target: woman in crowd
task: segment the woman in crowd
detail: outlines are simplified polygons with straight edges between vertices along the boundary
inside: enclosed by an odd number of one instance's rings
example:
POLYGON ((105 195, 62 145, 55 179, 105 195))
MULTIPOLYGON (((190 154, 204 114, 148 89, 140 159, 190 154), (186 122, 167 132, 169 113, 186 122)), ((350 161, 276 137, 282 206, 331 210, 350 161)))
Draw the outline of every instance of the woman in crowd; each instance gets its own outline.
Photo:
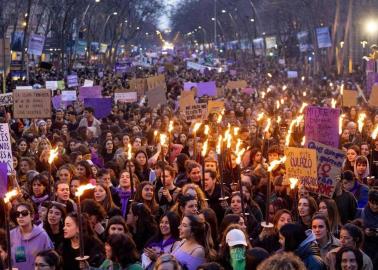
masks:
POLYGON ((146 181, 142 181, 139 185, 137 189, 135 197, 135 201, 138 202, 143 203, 146 207, 150 209, 151 212, 157 221, 158 221, 161 213, 160 210, 159 206, 155 199, 155 192, 154 185, 150 182, 146 181))
POLYGON ((61 204, 56 202, 51 202, 48 208, 47 209, 47 218, 43 225, 43 227, 49 236, 52 241, 54 245, 54 247, 58 248, 61 244, 64 238, 63 236, 63 232, 64 222, 66 215, 66 211, 65 206, 61 204))
POLYGON ((350 247, 342 247, 336 254, 336 262, 335 269, 340 270, 362 270, 363 268, 363 258, 362 254, 358 249, 350 247))
POLYGON ((323 197, 319 200, 319 213, 321 213, 327 217, 329 221, 330 229, 331 233, 336 237, 338 237, 341 228, 341 224, 339 212, 338 208, 334 200, 323 197))
POLYGON ((350 171, 354 171, 354 167, 357 156, 360 154, 360 148, 356 145, 352 145, 348 147, 345 161, 344 162, 342 170, 344 171, 348 170, 350 171))
POLYGON ((150 175, 152 174, 152 170, 149 168, 148 161, 148 157, 146 152, 142 150, 138 150, 135 154, 136 168, 136 175, 137 175, 140 182, 145 181, 150 181, 150 175))
POLYGON ((32 178, 30 185, 31 189, 30 192, 31 196, 30 198, 33 203, 34 209, 37 210, 43 202, 49 201, 50 197, 50 189, 48 179, 42 174, 38 174, 32 178))
POLYGON ((98 203, 102 205, 106 213, 106 218, 108 219, 116 215, 121 215, 121 210, 117 207, 113 201, 113 199, 109 188, 106 184, 102 183, 97 183, 93 193, 94 197, 94 200, 98 203))
POLYGON ((131 182, 130 178, 131 178, 129 173, 127 170, 123 170, 120 174, 118 191, 118 195, 120 199, 121 205, 121 212, 123 217, 126 217, 129 201, 131 198, 131 182))
POLYGON ((37 252, 36 258, 34 264, 35 270, 39 269, 54 270, 61 270, 62 261, 60 256, 56 251, 52 250, 45 250, 38 253, 37 252))
POLYGON ((183 195, 180 193, 177 198, 177 202, 176 203, 170 210, 178 214, 180 218, 181 218, 186 215, 194 215, 198 214, 198 202, 193 195, 183 195))
POLYGON ((206 200, 206 197, 204 193, 201 188, 197 185, 192 183, 188 183, 183 186, 181 192, 185 195, 190 195, 194 196, 198 203, 198 209, 208 208, 208 204, 206 200))
POLYGON ((104 148, 102 152, 101 153, 102 159, 103 157, 104 163, 105 163, 112 160, 114 157, 114 153, 115 155, 116 149, 114 147, 113 140, 111 139, 107 139, 104 144, 104 148))
POLYGON ((105 230, 105 238, 107 239, 109 235, 115 234, 118 233, 122 233, 129 234, 129 231, 125 220, 122 216, 118 215, 120 216, 115 216, 111 217, 108 221, 107 226, 105 230))
POLYGON ((298 209, 298 215, 299 219, 297 223, 301 225, 305 229, 311 229, 311 223, 313 214, 318 211, 318 206, 314 198, 310 197, 303 197, 299 199, 298 204, 297 211, 298 209))
POLYGON ((192 215, 187 215, 183 217, 183 218, 179 227, 179 235, 182 240, 175 245, 172 253, 180 263, 188 268, 188 270, 196 270, 198 266, 205 262, 206 260, 211 261, 215 259, 216 255, 211 238, 210 227, 207 223, 201 220, 198 216, 192 215))

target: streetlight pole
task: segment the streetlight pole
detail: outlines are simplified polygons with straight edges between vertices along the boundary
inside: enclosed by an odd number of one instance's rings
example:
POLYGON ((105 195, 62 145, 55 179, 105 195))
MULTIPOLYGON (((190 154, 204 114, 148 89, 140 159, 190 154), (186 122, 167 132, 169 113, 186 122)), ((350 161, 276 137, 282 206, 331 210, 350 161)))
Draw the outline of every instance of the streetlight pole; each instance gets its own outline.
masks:
POLYGON ((214 0, 214 47, 216 51, 217 48, 217 0, 214 0))
POLYGON ((118 13, 116 12, 112 12, 114 13, 109 14, 106 19, 103 29, 102 33, 103 39, 104 42, 105 40, 105 34, 106 26, 109 20, 112 15, 116 16, 118 13))

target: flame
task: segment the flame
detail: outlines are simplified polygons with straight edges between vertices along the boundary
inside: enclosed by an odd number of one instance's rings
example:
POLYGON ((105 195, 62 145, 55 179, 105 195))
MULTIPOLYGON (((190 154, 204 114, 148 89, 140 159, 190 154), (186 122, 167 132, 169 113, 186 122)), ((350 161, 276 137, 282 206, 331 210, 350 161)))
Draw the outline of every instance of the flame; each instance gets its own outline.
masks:
POLYGON ((217 123, 219 124, 222 120, 223 116, 223 114, 220 114, 217 119, 217 123))
POLYGON ((298 179, 296 178, 289 178, 290 184, 290 188, 293 189, 295 188, 298 182, 298 179))
POLYGON ((128 160, 131 160, 132 158, 132 148, 131 144, 128 144, 128 149, 127 156, 128 160))
POLYGON ((329 84, 330 87, 333 87, 333 83, 331 81, 329 84))
POLYGON ((243 148, 243 149, 239 151, 236 153, 237 157, 236 160, 236 164, 240 165, 241 161, 241 159, 245 151, 245 148, 243 148))
POLYGON ((278 99, 276 102, 276 108, 279 109, 280 107, 280 101, 278 99))
POLYGON ((205 157, 207 153, 208 144, 208 140, 206 140, 203 145, 202 152, 201 153, 202 157, 205 157))
POLYGON ((359 113, 358 120, 358 129, 361 134, 364 125, 364 121, 366 117, 366 114, 365 113, 361 113, 360 115, 359 113))
POLYGON ((293 129, 294 125, 299 126, 300 122, 302 121, 304 116, 303 115, 299 115, 298 117, 292 120, 289 127, 288 132, 286 136, 285 142, 285 146, 289 146, 290 142, 290 138, 293 131, 293 129))
POLYGON ((280 101, 282 106, 284 103, 284 98, 280 98, 282 99, 280 101))
POLYGON ((304 135, 301 142, 301 146, 304 146, 305 145, 305 141, 306 139, 304 135))
POLYGON ((261 98, 264 99, 266 94, 265 94, 264 90, 262 93, 261 91, 261 98))
POLYGON ((272 90, 270 86, 267 88, 266 94, 267 93, 271 92, 271 90, 272 90))
POLYGON ((223 139, 221 134, 218 138, 218 142, 216 147, 216 151, 219 156, 221 154, 221 150, 222 140, 223 139))
POLYGON ((302 76, 301 79, 303 82, 305 80, 305 76, 302 76))
POLYGON ((16 189, 14 189, 10 191, 5 194, 4 198, 4 202, 5 204, 9 203, 12 199, 14 197, 18 195, 18 190, 16 189))
POLYGON ((167 142, 168 138, 166 134, 160 134, 160 145, 162 146, 166 144, 167 144, 167 142))
POLYGON ((306 106, 308 106, 308 104, 304 102, 301 107, 299 111, 299 113, 301 113, 302 114, 306 106))
POLYGON ((342 84, 340 88, 340 94, 342 97, 344 90, 344 84, 342 84))
POLYGON ((239 139, 238 138, 235 150, 235 153, 238 153, 240 149, 241 144, 241 140, 239 139))
POLYGON ((271 120, 269 117, 267 120, 267 124, 263 131, 264 133, 269 131, 271 124, 271 120))
POLYGON ((210 126, 206 125, 204 127, 204 134, 207 135, 209 134, 209 127, 210 126))
POLYGON ((169 123, 168 131, 170 134, 173 130, 173 123, 172 119, 169 123))
POLYGON ((230 133, 228 133, 228 135, 226 139, 227 141, 227 148, 230 149, 231 147, 231 140, 232 138, 230 133))
POLYGON ((272 78, 272 74, 271 73, 267 73, 267 76, 271 78, 272 78))
POLYGON ((341 114, 343 115, 340 115, 339 120, 339 135, 341 135, 343 130, 343 120, 345 116, 345 114, 341 114))
POLYGON ((272 161, 270 164, 268 168, 268 172, 270 172, 277 168, 278 166, 286 161, 286 156, 282 157, 281 159, 272 161))
POLYGON ((336 104, 337 102, 333 97, 331 101, 331 106, 332 108, 336 108, 336 104))
POLYGON ((196 133, 202 124, 203 123, 195 123, 193 129, 193 133, 196 133))
POLYGON ((262 119, 264 116, 264 112, 260 112, 262 113, 259 113, 257 117, 257 121, 263 120, 262 119))
POLYGON ((49 155, 48 159, 48 163, 51 165, 56 157, 58 156, 58 147, 54 148, 56 149, 51 149, 49 155))
POLYGON ((239 127, 234 127, 233 132, 234 130, 234 136, 237 136, 240 129, 239 127))
POLYGON ((155 130, 154 132, 154 136, 155 138, 158 134, 158 130, 155 130))
POLYGON ((79 186, 77 189, 76 193, 75 191, 75 196, 78 197, 82 196, 85 191, 88 190, 94 189, 96 187, 93 184, 89 183, 88 184, 79 186))
POLYGON ((304 97, 308 96, 307 95, 306 91, 304 91, 303 94, 304 97))
POLYGON ((378 134, 378 124, 373 131, 371 135, 372 139, 374 139, 375 140, 378 134))
POLYGON ((284 92, 287 88, 287 85, 283 85, 282 89, 284 92))
POLYGON ((277 122, 278 124, 282 121, 281 116, 278 116, 277 118, 277 122))

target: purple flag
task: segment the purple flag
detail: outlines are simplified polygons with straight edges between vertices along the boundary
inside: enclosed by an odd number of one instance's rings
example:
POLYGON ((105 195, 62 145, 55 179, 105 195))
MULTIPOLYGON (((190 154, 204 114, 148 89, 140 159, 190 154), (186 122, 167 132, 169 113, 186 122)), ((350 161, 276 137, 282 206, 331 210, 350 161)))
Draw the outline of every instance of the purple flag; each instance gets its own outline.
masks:
POLYGON ((198 89, 197 96, 200 97, 205 95, 210 96, 215 96, 217 95, 217 91, 215 81, 212 81, 208 82, 201 82, 197 84, 198 89))
POLYGON ((340 110, 338 109, 327 108, 312 106, 308 106, 305 111, 305 134, 307 142, 311 140, 319 142, 333 147, 338 148, 339 144, 339 120, 340 110))
POLYGON ((8 184, 7 171, 7 164, 5 163, 0 163, 0 196, 2 199, 7 191, 8 184))
POLYGON ((106 117, 111 114, 112 108, 112 98, 86 98, 85 97, 84 102, 85 107, 92 107, 94 110, 94 114, 96 118, 100 119, 106 117))
POLYGON ((184 90, 189 90, 187 91, 191 90, 192 87, 197 87, 197 83, 191 82, 184 82, 184 90))
POLYGON ((79 92, 79 99, 82 100, 88 98, 101 98, 102 96, 101 91, 102 93, 102 87, 100 86, 94 86, 90 87, 80 87, 79 92))

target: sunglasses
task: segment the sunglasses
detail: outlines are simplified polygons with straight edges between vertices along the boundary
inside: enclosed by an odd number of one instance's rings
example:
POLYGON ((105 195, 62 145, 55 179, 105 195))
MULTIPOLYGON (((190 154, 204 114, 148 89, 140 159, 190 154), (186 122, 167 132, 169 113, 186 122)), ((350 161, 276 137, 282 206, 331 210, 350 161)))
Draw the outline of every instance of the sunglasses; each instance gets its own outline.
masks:
POLYGON ((29 215, 29 211, 27 210, 23 210, 21 211, 17 211, 16 210, 15 215, 17 218, 21 216, 20 215, 23 217, 25 217, 29 215))

